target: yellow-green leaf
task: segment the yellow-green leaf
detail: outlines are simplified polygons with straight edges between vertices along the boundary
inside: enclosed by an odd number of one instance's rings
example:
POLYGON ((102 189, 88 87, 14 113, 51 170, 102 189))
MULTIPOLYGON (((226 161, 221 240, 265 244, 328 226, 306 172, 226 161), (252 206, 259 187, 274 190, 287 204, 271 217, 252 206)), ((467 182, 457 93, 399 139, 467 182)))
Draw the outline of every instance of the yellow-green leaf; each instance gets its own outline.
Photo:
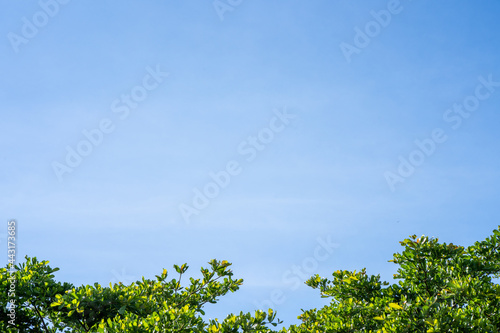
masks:
POLYGON ((400 304, 395 303, 390 303, 389 306, 390 307, 397 310, 403 309, 404 308, 399 305, 400 304))

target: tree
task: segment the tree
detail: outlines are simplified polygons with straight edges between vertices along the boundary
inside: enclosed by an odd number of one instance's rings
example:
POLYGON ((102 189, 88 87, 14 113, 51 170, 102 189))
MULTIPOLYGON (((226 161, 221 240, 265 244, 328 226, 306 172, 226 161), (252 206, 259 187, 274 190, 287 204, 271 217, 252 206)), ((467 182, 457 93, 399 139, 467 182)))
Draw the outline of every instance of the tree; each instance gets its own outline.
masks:
POLYGON ((156 280, 143 279, 126 286, 121 283, 103 287, 98 284, 75 287, 71 284, 55 282, 53 273, 58 270, 48 266, 48 261, 39 262, 36 258, 26 257, 26 263, 16 266, 16 270, 12 275, 7 268, 1 269, 0 320, 0 332, 96 332, 107 333, 138 332, 237 332, 242 330, 246 332, 270 332, 266 324, 275 325, 275 314, 271 309, 267 313, 257 310, 254 315, 241 313, 238 315, 230 314, 221 323, 217 319, 206 322, 201 317, 204 313, 203 308, 206 303, 215 303, 220 296, 238 290, 243 280, 232 278, 233 272, 228 268, 231 264, 226 261, 213 260, 209 262, 211 268, 201 268, 202 279, 190 278, 190 285, 181 287, 181 279, 189 267, 185 264, 180 266, 174 265, 178 278, 167 281, 167 270, 156 276, 156 280), (12 280, 16 281, 15 295, 10 295, 6 292, 12 280), (11 311, 13 304, 15 311, 11 311))
POLYGON ((466 248, 452 244, 438 243, 438 239, 424 236, 418 238, 414 235, 400 242, 404 249, 402 253, 396 253, 391 261, 400 266, 394 277, 400 281, 392 285, 380 281, 380 276, 368 276, 364 268, 361 272, 335 271, 331 280, 315 275, 305 283, 320 290, 322 297, 332 297, 331 304, 319 310, 314 309, 306 311, 299 317, 303 322, 299 325, 290 327, 287 332, 485 332, 500 332, 500 286, 492 280, 500 276, 500 226, 491 236, 484 240, 466 248))
MULTIPOLYGON (((304 311, 299 317, 303 323, 280 329, 280 333, 330 332, 500 332, 500 286, 493 281, 500 276, 500 226, 491 236, 466 248, 452 244, 440 243, 434 238, 413 236, 400 242, 404 250, 395 254, 392 262, 400 266, 395 277, 399 282, 391 284, 380 280, 380 275, 369 276, 364 268, 360 272, 340 270, 334 272, 332 281, 315 275, 305 282, 311 287, 320 290, 321 296, 333 298, 331 303, 323 308, 304 311)), ((36 258, 26 257, 26 263, 16 266, 16 271, 12 273, 7 269, 1 269, 0 288, 0 332, 97 332, 106 333, 129 332, 201 332, 205 333, 252 332, 270 333, 276 324, 273 310, 228 315, 224 320, 213 319, 206 322, 202 317, 206 303, 216 303, 219 297, 239 289, 242 279, 235 279, 227 261, 211 260, 209 268, 201 268, 202 279, 190 278, 190 283, 182 287, 181 280, 188 268, 186 264, 174 267, 179 279, 168 280, 166 269, 152 281, 144 278, 127 286, 120 283, 104 287, 98 284, 75 287, 71 284, 55 282, 53 273, 59 269, 49 267, 47 261, 38 262, 36 258), (15 280, 15 295, 8 291, 15 280), (15 312, 15 321, 12 321, 12 308, 15 312)))

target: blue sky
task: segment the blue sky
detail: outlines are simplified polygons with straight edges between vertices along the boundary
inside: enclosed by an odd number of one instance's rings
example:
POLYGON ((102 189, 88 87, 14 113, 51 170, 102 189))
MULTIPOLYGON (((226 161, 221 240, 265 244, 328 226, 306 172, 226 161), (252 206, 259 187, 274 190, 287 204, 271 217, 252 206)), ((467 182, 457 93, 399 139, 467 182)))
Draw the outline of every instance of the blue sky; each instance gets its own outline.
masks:
MULTIPOLYGON (((333 1, 216 1, 229 10, 218 12, 211 1, 102 1, 95 3, 48 0, 37 2, 4 2, 0 25, 3 34, 0 91, 1 104, 0 141, 1 213, 5 222, 14 217, 18 222, 17 256, 32 255, 61 268, 56 278, 78 285, 122 280, 128 283, 187 261, 193 275, 212 258, 230 260, 236 277, 245 279, 240 290, 207 307, 207 317, 223 317, 229 312, 252 311, 262 305, 273 307, 287 324, 296 323, 300 310, 327 304, 317 292, 296 281, 316 273, 326 277, 338 269, 362 269, 390 280, 397 267, 387 262, 400 247, 398 242, 411 234, 435 236, 441 240, 467 246, 488 236, 499 223, 500 161, 499 155, 500 93, 498 1, 333 1), (218 184, 211 175, 218 174, 218 184)), ((6 225, 0 239, 5 243, 6 225)))

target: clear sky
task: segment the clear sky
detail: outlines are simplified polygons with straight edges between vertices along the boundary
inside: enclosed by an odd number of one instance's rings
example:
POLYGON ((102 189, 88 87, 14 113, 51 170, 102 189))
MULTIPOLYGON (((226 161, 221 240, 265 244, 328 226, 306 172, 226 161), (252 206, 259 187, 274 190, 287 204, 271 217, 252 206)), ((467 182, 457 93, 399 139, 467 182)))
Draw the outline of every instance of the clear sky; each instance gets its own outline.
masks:
MULTIPOLYGON (((143 276, 152 278, 164 269, 187 262, 193 275, 212 258, 233 262, 234 276, 245 280, 241 290, 206 308, 208 317, 223 317, 228 313, 272 307, 287 324, 296 323, 301 308, 320 307, 328 302, 302 283, 315 272, 327 278, 336 269, 366 270, 389 281, 397 266, 387 262, 400 248, 398 241, 412 234, 434 236, 464 246, 485 238, 500 224, 500 143, 498 131, 500 124, 500 1, 464 1, 242 0, 200 1, 83 1, 43 0, 39 1, 3 1, 1 15, 0 148, 0 210, 4 223, 15 217, 18 223, 17 257, 34 256, 62 269, 55 278, 77 284, 132 282, 143 276)), ((5 249, 6 222, 0 237, 5 249)))

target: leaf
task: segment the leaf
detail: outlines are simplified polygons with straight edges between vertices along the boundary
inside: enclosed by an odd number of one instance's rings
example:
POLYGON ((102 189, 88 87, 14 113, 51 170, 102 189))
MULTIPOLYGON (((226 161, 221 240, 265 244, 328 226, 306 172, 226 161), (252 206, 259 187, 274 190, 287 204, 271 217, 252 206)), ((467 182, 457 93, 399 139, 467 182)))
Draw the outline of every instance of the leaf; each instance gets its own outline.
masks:
POLYGON ((389 306, 390 307, 393 309, 400 310, 404 308, 399 305, 400 304, 394 303, 390 303, 389 306))

